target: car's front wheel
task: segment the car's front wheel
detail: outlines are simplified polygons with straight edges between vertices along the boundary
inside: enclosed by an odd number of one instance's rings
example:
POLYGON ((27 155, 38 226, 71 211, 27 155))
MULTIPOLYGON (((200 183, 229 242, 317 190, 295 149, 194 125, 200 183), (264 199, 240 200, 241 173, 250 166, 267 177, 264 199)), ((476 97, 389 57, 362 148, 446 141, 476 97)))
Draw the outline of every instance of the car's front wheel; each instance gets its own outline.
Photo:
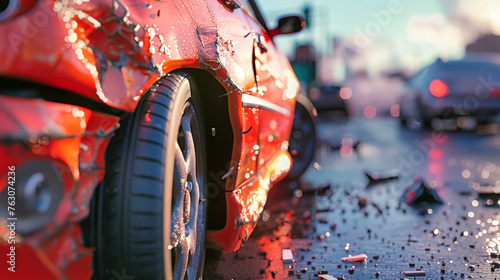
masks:
POLYGON ((102 279, 150 279, 201 279, 204 256, 204 246, 206 223, 204 192, 205 177, 203 144, 197 107, 193 97, 188 76, 176 74, 172 74, 167 77, 141 101, 136 111, 127 118, 110 143, 106 152, 106 175, 101 187, 102 199, 98 217, 98 241, 95 255, 96 279, 102 279))

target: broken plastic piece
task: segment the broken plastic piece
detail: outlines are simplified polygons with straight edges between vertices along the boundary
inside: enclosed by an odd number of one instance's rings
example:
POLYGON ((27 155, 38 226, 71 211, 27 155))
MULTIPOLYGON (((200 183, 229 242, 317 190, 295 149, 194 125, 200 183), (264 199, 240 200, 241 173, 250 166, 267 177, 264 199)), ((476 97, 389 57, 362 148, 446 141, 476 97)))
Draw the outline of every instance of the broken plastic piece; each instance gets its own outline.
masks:
POLYGON ((289 263, 293 262, 294 258, 293 257, 293 253, 291 249, 283 249, 282 252, 282 259, 284 263, 289 263))
POLYGON ((320 186, 316 188, 312 189, 308 189, 303 191, 303 195, 310 195, 312 194, 321 196, 325 196, 331 189, 331 184, 327 183, 326 185, 320 186))
POLYGON ((500 187, 496 186, 485 185, 481 185, 477 191, 479 197, 496 197, 500 196, 500 187))
POLYGON ((426 271, 420 270, 416 270, 414 271, 402 271, 402 273, 406 276, 426 276, 426 271))
POLYGON ((403 198, 408 205, 414 205, 419 204, 423 202, 436 203, 442 204, 444 203, 438 193, 425 182, 419 178, 414 184, 407 188, 402 198, 403 198))
POLYGON ((367 171, 364 173, 369 180, 368 186, 366 187, 373 185, 389 181, 394 180, 399 178, 399 173, 398 169, 392 169, 387 171, 379 172, 367 172, 367 171))
MULTIPOLYGON (((341 144, 332 144, 328 143, 329 146, 332 151, 339 150, 344 146, 341 144)), ((353 150, 357 150, 359 146, 360 142, 361 143, 360 141, 357 141, 351 144, 353 145, 351 146, 353 150)))
POLYGON ((318 280, 336 280, 338 279, 332 276, 323 274, 324 275, 318 275, 318 280))
POLYGON ((360 254, 358 255, 346 257, 341 258, 341 261, 344 262, 361 262, 367 259, 368 258, 366 254, 360 254))

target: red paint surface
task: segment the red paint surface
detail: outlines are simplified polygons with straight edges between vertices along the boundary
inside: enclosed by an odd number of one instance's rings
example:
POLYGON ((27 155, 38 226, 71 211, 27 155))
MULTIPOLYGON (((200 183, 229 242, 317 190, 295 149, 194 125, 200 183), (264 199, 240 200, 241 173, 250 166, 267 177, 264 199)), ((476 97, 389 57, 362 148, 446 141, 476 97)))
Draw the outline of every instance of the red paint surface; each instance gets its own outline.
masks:
MULTIPOLYGON (((212 0, 142 1, 116 1, 100 0, 78 4, 72 1, 41 0, 37 2, 27 0, 13 19, 0 23, 0 33, 7 35, 0 43, 0 77, 48 86, 79 95, 115 109, 133 112, 142 96, 152 85, 168 73, 176 70, 196 68, 211 73, 229 93, 229 113, 235 136, 232 158, 236 172, 226 180, 227 200, 227 225, 223 230, 207 234, 208 243, 225 251, 236 251, 250 235, 261 212, 270 186, 286 175, 290 161, 286 148, 292 124, 293 113, 298 83, 286 57, 277 50, 270 36, 243 9, 229 10, 218 1, 212 0), (241 97, 243 93, 255 95, 288 110, 291 114, 285 115, 261 109, 242 108, 241 97), (256 48, 258 39, 266 50, 256 48)), ((90 199, 95 188, 105 175, 104 152, 119 118, 78 106, 27 98, 0 95, 0 128, 0 180, 6 181, 8 166, 20 166, 34 159, 45 159, 57 167, 62 176, 64 195, 52 221, 41 230, 29 236, 22 237, 18 245, 21 270, 25 279, 88 279, 92 273, 91 264, 93 248, 84 247, 79 222, 88 216, 90 199)), ((5 240, 5 226, 0 224, 0 246, 2 254, 7 247, 5 240)), ((1 278, 6 276, 2 265, 1 278)), ((6 185, 0 184, 0 192, 6 185)))

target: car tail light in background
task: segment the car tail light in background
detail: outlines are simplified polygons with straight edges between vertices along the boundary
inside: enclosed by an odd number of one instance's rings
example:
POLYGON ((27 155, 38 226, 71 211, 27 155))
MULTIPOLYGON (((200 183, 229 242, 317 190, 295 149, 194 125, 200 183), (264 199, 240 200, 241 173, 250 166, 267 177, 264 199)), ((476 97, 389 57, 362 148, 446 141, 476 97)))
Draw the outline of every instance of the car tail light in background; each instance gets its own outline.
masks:
POLYGON ((377 110, 374 106, 370 105, 369 105, 365 107, 363 111, 364 116, 369 119, 374 118, 377 114, 377 110))
POLYGON ((489 97, 492 98, 500 98, 500 87, 491 87, 493 88, 489 88, 489 97))
POLYGON ((436 79, 432 81, 429 86, 429 89, 432 95, 436 97, 443 97, 447 95, 448 95, 449 91, 448 85, 443 81, 438 79, 436 79))
POLYGON ((6 20, 11 19, 27 11, 33 7, 37 1, 38 0, 0 0, 0 22, 6 20))
POLYGON ((390 110, 390 114, 394 117, 399 117, 400 115, 400 104, 395 104, 391 106, 390 110))
POLYGON ((342 99, 347 100, 351 98, 352 96, 352 91, 351 89, 347 87, 343 87, 342 89, 341 87, 339 94, 342 99))
POLYGON ((310 88, 308 95, 309 95, 309 99, 313 100, 314 101, 318 100, 320 99, 322 94, 320 89, 319 89, 315 87, 311 89, 310 88))

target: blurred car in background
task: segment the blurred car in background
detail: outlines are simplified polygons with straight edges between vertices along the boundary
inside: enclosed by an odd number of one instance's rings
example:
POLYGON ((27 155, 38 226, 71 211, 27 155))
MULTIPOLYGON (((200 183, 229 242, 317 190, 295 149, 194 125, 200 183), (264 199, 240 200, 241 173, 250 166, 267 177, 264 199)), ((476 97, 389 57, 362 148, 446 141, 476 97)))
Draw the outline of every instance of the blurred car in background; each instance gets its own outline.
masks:
POLYGON ((494 57, 482 55, 472 55, 460 60, 443 61, 440 59, 418 71, 413 77, 409 79, 403 88, 400 103, 400 117, 401 123, 411 126, 422 124, 424 126, 438 128, 447 122, 448 126, 468 129, 475 127, 477 123, 484 123, 492 121, 498 114, 500 110, 500 64, 493 61, 494 57))
POLYGON ((308 93, 308 96, 315 108, 319 111, 324 111, 333 110, 342 112, 346 117, 348 114, 348 112, 346 104, 346 100, 350 99, 352 95, 351 89, 337 85, 322 85, 320 86, 316 86, 311 88, 308 93))

